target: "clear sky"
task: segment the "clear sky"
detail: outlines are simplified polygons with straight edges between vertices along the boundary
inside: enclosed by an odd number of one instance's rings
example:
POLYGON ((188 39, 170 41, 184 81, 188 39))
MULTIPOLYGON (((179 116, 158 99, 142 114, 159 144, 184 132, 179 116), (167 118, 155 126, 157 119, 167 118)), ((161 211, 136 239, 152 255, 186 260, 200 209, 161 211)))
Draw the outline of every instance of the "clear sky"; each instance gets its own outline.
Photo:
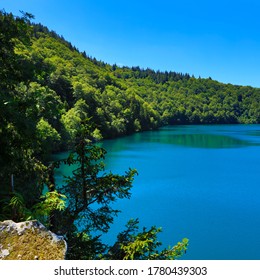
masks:
POLYGON ((20 10, 32 13, 35 17, 35 22, 39 22, 63 36, 81 51, 85 50, 87 54, 98 59, 111 64, 115 63, 119 65, 147 67, 157 70, 188 73, 197 77, 211 77, 216 80, 227 83, 260 87, 260 0, 207 0, 176 0, 133 0, 129 1, 119 0, 19 0, 0 0, 0 8, 18 15, 20 10))

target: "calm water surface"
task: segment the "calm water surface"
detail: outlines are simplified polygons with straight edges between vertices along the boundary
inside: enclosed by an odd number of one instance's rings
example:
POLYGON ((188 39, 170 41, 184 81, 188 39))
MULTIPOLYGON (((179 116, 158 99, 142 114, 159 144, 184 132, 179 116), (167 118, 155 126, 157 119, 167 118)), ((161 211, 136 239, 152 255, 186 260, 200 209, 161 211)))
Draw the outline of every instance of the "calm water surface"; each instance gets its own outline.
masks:
MULTIPOLYGON (((102 142, 102 146, 107 150, 106 169, 115 173, 123 174, 129 167, 137 169, 139 174, 135 179, 131 199, 119 201, 114 206, 122 211, 115 220, 110 232, 104 237, 105 241, 111 243, 115 240, 117 233, 123 230, 124 226, 130 218, 139 218, 141 226, 149 227, 155 225, 163 228, 163 232, 158 235, 164 246, 173 245, 186 236, 190 241, 189 249, 183 259, 260 259, 260 125, 212 125, 210 126, 168 126, 157 131, 140 133, 127 137, 102 142)), ((68 171, 60 170, 64 173, 68 171)))

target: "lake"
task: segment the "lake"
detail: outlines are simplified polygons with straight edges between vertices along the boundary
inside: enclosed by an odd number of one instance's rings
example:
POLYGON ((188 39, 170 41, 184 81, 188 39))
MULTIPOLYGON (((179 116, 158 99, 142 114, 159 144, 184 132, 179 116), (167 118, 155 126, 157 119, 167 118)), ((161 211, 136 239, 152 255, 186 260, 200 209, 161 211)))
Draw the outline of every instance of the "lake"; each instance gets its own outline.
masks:
MULTIPOLYGON (((164 230, 157 236, 162 243, 164 248, 174 244, 186 237, 190 240, 187 254, 181 259, 204 260, 236 260, 243 259, 247 260, 260 259, 260 125, 188 125, 186 126, 168 126, 156 131, 144 132, 121 138, 103 141, 101 145, 108 151, 105 162, 107 170, 116 173, 123 174, 129 167, 137 169, 139 174, 134 181, 131 199, 116 202, 114 206, 122 211, 116 218, 111 230, 103 239, 110 244, 115 240, 117 233, 123 230, 124 226, 130 218, 139 218, 141 227, 156 225, 164 230)), ((57 179, 61 180, 60 174, 70 171, 62 169, 57 174, 57 179)))

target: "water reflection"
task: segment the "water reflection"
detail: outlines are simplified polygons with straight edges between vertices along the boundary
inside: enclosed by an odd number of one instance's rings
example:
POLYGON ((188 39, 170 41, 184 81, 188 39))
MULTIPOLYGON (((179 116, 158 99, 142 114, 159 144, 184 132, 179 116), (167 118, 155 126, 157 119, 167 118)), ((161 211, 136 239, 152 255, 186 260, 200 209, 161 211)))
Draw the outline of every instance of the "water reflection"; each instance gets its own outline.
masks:
POLYGON ((246 133, 247 135, 256 136, 260 137, 260 130, 255 130, 247 132, 246 133))
POLYGON ((259 146, 260 144, 258 136, 260 136, 260 130, 247 130, 245 126, 241 125, 233 126, 223 125, 218 126, 171 126, 163 128, 157 131, 153 131, 140 133, 134 135, 113 140, 104 141, 101 145, 105 148, 109 148, 110 151, 117 152, 128 150, 133 150, 144 149, 146 144, 152 143, 167 144, 193 148, 215 149, 234 148, 238 148, 252 146, 259 146))
POLYGON ((178 145, 186 147, 197 148, 206 148, 204 149, 211 148, 217 149, 222 148, 234 148, 243 147, 251 145, 250 142, 238 139, 228 136, 221 135, 199 134, 180 134, 176 135, 164 135, 159 138, 155 139, 151 139, 151 142, 152 141, 164 144, 178 145))

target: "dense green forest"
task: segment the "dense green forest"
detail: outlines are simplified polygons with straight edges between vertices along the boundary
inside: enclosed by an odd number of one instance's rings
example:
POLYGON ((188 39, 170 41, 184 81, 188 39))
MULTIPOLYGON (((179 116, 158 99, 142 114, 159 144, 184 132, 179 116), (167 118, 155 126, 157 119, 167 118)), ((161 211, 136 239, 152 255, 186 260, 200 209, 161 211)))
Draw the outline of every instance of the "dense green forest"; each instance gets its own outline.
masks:
POLYGON ((92 144, 102 139, 112 138, 142 131, 155 129, 170 124, 260 123, 260 89, 221 83, 210 79, 196 78, 187 74, 172 72, 163 72, 135 67, 122 67, 107 64, 89 56, 84 52, 80 52, 62 37, 40 24, 34 24, 30 22, 32 15, 25 13, 18 17, 3 11, 0 14, 0 198, 0 220, 11 219, 16 221, 32 218, 38 218, 55 231, 65 235, 69 241, 69 258, 136 258, 174 258, 182 254, 186 249, 186 241, 178 244, 171 250, 160 252, 156 249, 160 245, 156 238, 160 230, 154 227, 137 233, 137 220, 129 222, 125 231, 118 235, 117 243, 108 249, 100 240, 98 235, 93 237, 90 232, 97 230, 105 233, 113 221, 113 215, 117 213, 108 204, 118 198, 130 198, 130 186, 136 171, 130 170, 123 176, 111 174, 99 177, 99 172, 105 168, 99 161, 105 157, 105 151, 92 144), (68 178, 63 190, 55 186, 54 171, 61 162, 50 162, 51 153, 72 149, 72 155, 62 163, 77 164, 81 167, 75 170, 73 178, 68 178), (87 217, 86 226, 82 232, 76 230, 76 221, 87 217), (91 204, 98 202, 101 206, 98 212, 91 210, 91 204), (42 197, 44 186, 49 191, 42 197), (80 255, 87 250, 90 254, 80 255), (74 252, 72 248, 82 248, 74 252), (89 186, 93 187, 90 194, 89 186))

